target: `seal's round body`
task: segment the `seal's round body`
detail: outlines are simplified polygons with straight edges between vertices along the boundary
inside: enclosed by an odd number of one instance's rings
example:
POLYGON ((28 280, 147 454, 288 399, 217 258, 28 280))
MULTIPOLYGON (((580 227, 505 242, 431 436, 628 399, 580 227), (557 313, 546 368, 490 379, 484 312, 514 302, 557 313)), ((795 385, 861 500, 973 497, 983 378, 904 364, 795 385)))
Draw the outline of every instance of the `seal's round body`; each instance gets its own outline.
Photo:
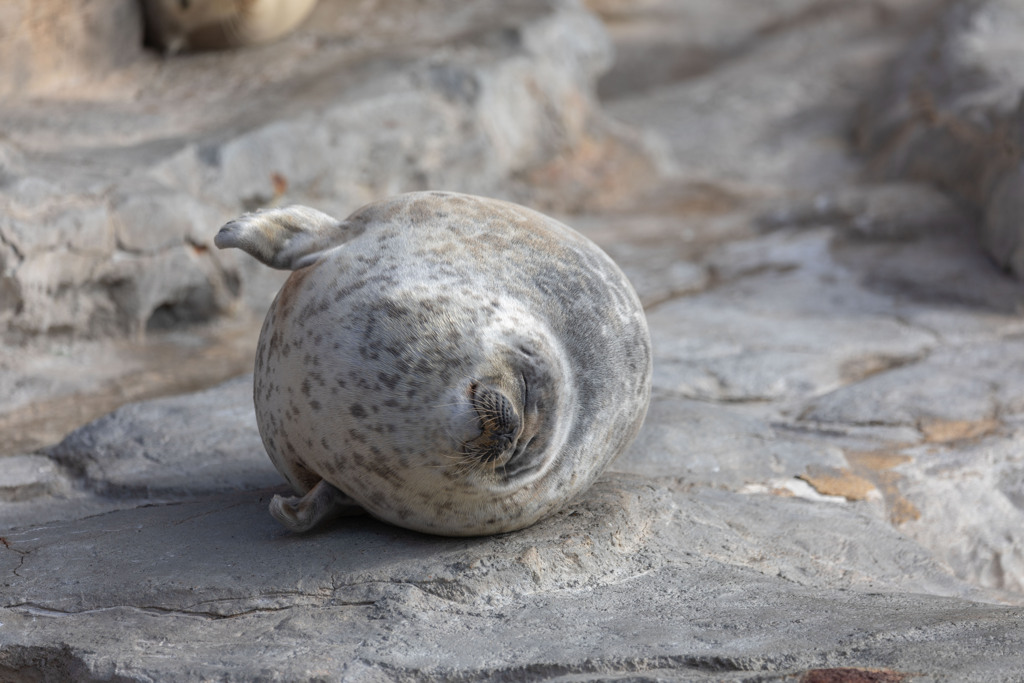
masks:
POLYGON ((168 53, 172 54, 189 49, 217 49, 259 44, 275 40, 291 31, 308 16, 316 4, 316 0, 142 0, 149 38, 168 53))
POLYGON ((275 499, 271 512, 292 529, 303 530, 353 502, 376 517, 404 527, 442 535, 476 535, 510 531, 530 525, 586 489, 635 436, 647 411, 651 379, 651 352, 648 330, 638 298, 621 271, 596 245, 556 220, 512 203, 452 193, 426 192, 403 195, 366 206, 342 222, 303 206, 247 214, 221 228, 216 245, 241 247, 270 266, 295 269, 270 308, 260 338, 255 367, 254 394, 258 424, 268 454, 302 499, 275 499))

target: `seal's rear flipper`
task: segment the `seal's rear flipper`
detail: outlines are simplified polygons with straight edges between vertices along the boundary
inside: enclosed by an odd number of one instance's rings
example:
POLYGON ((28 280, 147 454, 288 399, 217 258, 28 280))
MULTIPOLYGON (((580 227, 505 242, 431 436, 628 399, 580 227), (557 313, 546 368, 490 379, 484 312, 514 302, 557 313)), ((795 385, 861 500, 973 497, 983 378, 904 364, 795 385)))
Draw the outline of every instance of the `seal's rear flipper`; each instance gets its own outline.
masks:
POLYGON ((365 514, 364 510, 348 496, 322 479, 305 496, 285 498, 276 494, 269 505, 270 514, 291 531, 298 532, 307 531, 320 524, 338 517, 365 514))
POLYGON ((266 210, 245 214, 223 226, 214 239, 215 246, 222 249, 233 247, 240 248, 270 267, 286 270, 294 270, 310 265, 318 259, 322 252, 344 243, 355 236, 349 225, 317 210, 299 204, 282 208, 266 210))

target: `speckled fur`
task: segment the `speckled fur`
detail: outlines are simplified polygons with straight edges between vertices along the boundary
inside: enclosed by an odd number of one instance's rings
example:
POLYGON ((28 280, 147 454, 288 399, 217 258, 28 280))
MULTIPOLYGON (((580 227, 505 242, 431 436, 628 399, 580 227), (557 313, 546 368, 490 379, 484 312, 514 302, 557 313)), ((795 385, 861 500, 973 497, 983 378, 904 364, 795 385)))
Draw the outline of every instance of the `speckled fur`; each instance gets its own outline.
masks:
MULTIPOLYGON (((635 436, 646 413, 650 393, 651 349, 645 318, 637 296, 619 269, 598 247, 564 225, 537 212, 510 203, 453 193, 426 192, 402 195, 363 207, 341 223, 321 214, 311 252, 284 285, 266 316, 256 357, 254 395, 259 428, 269 456, 294 489, 303 495, 324 479, 376 517, 407 528, 443 535, 481 535, 520 529, 549 514, 586 489, 635 436), (333 243, 322 236, 331 224, 338 237, 333 243)), ((266 233, 276 214, 254 214, 232 221, 218 237, 218 246, 238 246, 267 261, 266 233)))

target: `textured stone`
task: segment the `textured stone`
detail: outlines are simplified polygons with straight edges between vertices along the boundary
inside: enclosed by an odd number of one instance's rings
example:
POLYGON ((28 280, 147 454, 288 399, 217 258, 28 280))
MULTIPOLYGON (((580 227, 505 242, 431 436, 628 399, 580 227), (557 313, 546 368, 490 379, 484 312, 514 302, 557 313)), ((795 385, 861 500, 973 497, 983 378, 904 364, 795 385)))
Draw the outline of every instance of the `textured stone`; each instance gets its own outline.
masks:
POLYGON ((968 431, 963 439, 951 439, 945 444, 920 446, 902 451, 909 459, 894 470, 901 478, 898 485, 900 491, 919 513, 916 518, 907 520, 901 529, 950 567, 958 577, 975 585, 1024 593, 1024 459, 1020 447, 1022 435, 1019 426, 1012 428, 982 425, 981 435, 973 436, 968 431), (986 437, 984 426, 991 435, 986 437))
POLYGON ((237 322, 202 325, 152 332, 144 338, 129 338, 113 343, 109 340, 74 340, 56 341, 44 347, 8 347, 0 357, 0 432, 5 436, 0 442, 0 457, 29 452, 58 443, 73 429, 104 415, 130 401, 195 391, 251 371, 261 319, 249 318, 237 322))
MULTIPOLYGON (((623 95, 609 102, 609 112, 627 123, 652 128, 661 136, 681 179, 690 183, 712 183, 746 195, 780 190, 806 193, 830 189, 855 178, 857 165, 849 156, 846 143, 850 110, 881 75, 892 52, 900 46, 909 25, 916 25, 932 6, 927 2, 887 2, 882 5, 798 0, 758 3, 756 10, 741 2, 714 2, 682 3, 658 0, 643 3, 620 22, 621 32, 637 31, 632 42, 642 56, 629 56, 605 87, 623 95), (671 43, 666 50, 693 57, 692 65, 658 78, 668 81, 647 92, 623 92, 627 83, 645 83, 647 75, 672 70, 672 61, 638 41, 642 38, 671 43), (647 9, 650 19, 632 22, 628 16, 642 16, 647 9)), ((594 0, 594 5, 611 13, 624 5, 594 0)))
POLYGON ((1024 152, 1021 134, 1024 112, 1020 105, 1024 91, 1024 48, 1019 37, 1024 28, 1024 8, 1011 0, 987 0, 973 3, 953 3, 936 23, 923 32, 889 71, 886 79, 864 106, 858 124, 859 145, 870 158, 870 170, 875 178, 906 178, 930 182, 968 203, 983 217, 976 231, 994 261, 1024 278, 1024 215, 1017 195, 1024 152))
POLYGON ((52 251, 41 251, 25 259, 17 268, 13 281, 21 300, 15 312, 33 311, 31 316, 15 316, 10 319, 11 324, 31 332, 65 332, 86 325, 88 321, 95 319, 98 311, 103 309, 103 303, 93 299, 91 283, 96 265, 95 258, 63 248, 52 251))
POLYGON ((104 496, 164 499, 170 496, 179 498, 233 490, 263 488, 280 484, 282 480, 266 456, 256 428, 251 399, 252 376, 247 376, 202 393, 130 405, 73 432, 59 444, 48 450, 47 455, 77 475, 80 484, 104 496))
POLYGON ((172 193, 158 186, 154 188, 138 189, 114 200, 112 216, 118 246, 123 252, 151 254, 185 243, 202 244, 207 241, 206 233, 217 218, 216 212, 204 211, 203 207, 190 197, 181 193, 172 193))
MULTIPOLYGON (((1000 266, 1014 273, 1020 278, 1024 278, 1024 233, 1020 227, 1024 214, 1024 158, 1016 166, 1004 173, 994 187, 990 198, 986 206, 982 235, 982 241, 987 251, 1000 266)), ((1018 120, 1024 124, 1024 116, 1019 116, 1018 120)))
POLYGON ((897 319, 890 300, 849 286, 828 255, 830 233, 779 233, 759 239, 731 243, 708 257, 720 278, 737 281, 708 292, 667 302, 648 312, 655 355, 654 387, 687 398, 739 401, 755 401, 799 397, 839 387, 860 367, 918 357, 934 344, 934 337, 926 331, 907 327, 897 319))
POLYGON ((586 0, 586 5, 605 19, 616 42, 617 58, 615 67, 601 79, 601 93, 610 98, 621 97, 667 83, 698 77, 758 46, 758 37, 778 32, 789 26, 799 26, 814 16, 829 12, 828 4, 819 0, 766 0, 753 5, 737 0, 700 0, 682 3, 669 0, 586 0))
MULTIPOLYGON (((358 659, 361 666, 384 675, 397 667, 421 670, 424 675, 471 674, 494 667, 542 667, 558 660, 562 673, 587 664, 617 671, 627 651, 648 653, 629 667, 702 670, 701 658, 728 656, 736 673, 756 669, 786 676, 826 661, 870 665, 887 651, 864 639, 886 613, 886 630, 915 628, 917 643, 886 663, 904 670, 938 671, 933 659, 957 641, 964 648, 976 637, 1009 637, 1020 610, 942 602, 916 592, 984 599, 985 592, 953 580, 919 548, 877 520, 840 506, 818 506, 798 500, 713 491, 675 493, 635 477, 613 473, 565 511, 523 532, 487 539, 443 539, 420 536, 359 516, 307 537, 287 534, 266 514, 267 492, 232 492, 209 470, 196 478, 199 450, 188 444, 211 444, 204 456, 223 459, 226 447, 244 451, 244 441, 230 435, 250 425, 246 379, 197 396, 139 404, 115 413, 74 434, 57 450, 67 467, 87 454, 86 481, 123 482, 128 462, 135 481, 177 479, 184 501, 5 531, 2 665, 11 670, 73 666, 93 677, 150 675, 170 680, 252 669, 252 660, 285 676, 347 671, 340 662, 358 659), (834 620, 838 609, 850 635, 860 633, 861 655, 843 656, 817 616, 823 610, 834 620), (107 618, 136 630, 131 654, 97 638, 107 618), (498 658, 468 634, 482 632, 505 638, 530 625, 498 658), (415 654, 437 636, 462 645, 428 661, 415 654), (166 662, 167 646, 185 639, 192 643, 188 661, 166 662), (990 615, 986 631, 952 617, 967 610, 990 615), (549 628, 562 632, 557 660, 543 647, 549 628), (195 644, 213 640, 234 645, 217 655, 195 644), (753 637, 785 611, 774 638, 753 637), (629 631, 609 616, 625 610, 631 615, 629 631), (301 662, 290 658, 297 638, 306 643, 301 662), (584 634, 598 621, 608 635, 594 639, 584 634), (838 606, 830 596, 836 588, 853 589, 838 606), (735 650, 735 632, 748 633, 749 646, 735 650), (255 651, 248 648, 271 632, 278 635, 255 651), (224 617, 231 617, 234 630, 224 631, 224 617)), ((1011 666, 1020 653, 988 644, 989 666, 1011 666)), ((241 488, 253 462, 235 472, 241 488)), ((116 495, 141 494, 140 487, 120 487, 116 495)), ((988 671, 972 661, 966 672, 988 671)))
POLYGON ((10 0, 0 7, 0 63, 7 65, 0 73, 0 94, 18 96, 48 94, 70 86, 80 88, 86 83, 94 88, 103 84, 111 68, 121 66, 137 57, 141 51, 142 19, 139 3, 131 0, 10 0))
POLYGON ((147 675, 170 681, 210 677, 238 681, 247 677, 389 679, 397 677, 495 679, 543 676, 558 680, 646 675, 694 680, 784 680, 823 666, 872 666, 879 661, 898 671, 971 681, 991 680, 1020 666, 1020 633, 1005 623, 1021 616, 1020 610, 978 605, 957 600, 880 593, 847 595, 839 604, 777 577, 752 576, 748 571, 711 562, 695 562, 690 566, 663 568, 628 582, 545 595, 525 595, 496 608, 466 608, 435 594, 434 583, 385 582, 377 599, 313 607, 297 607, 282 613, 272 607, 247 611, 229 619, 120 606, 68 615, 29 607, 4 611, 5 624, 32 635, 7 648, 3 662, 8 671, 77 671, 98 679, 119 676, 132 681, 147 675), (104 638, 97 626, 112 618, 134 636, 131 646, 104 638), (48 647, 36 643, 68 641, 68 628, 79 634, 74 647, 48 647), (117 642, 135 651, 133 664, 122 663, 117 642), (838 643, 823 646, 822 633, 839 630, 838 643), (190 641, 187 660, 174 644, 190 641), (423 646, 435 638, 443 638, 444 647, 423 646), (762 635, 767 623, 772 626, 766 643, 762 635), (799 605, 802 617, 793 618, 793 605, 799 605))
MULTIPOLYGON (((0 105, 0 121, 11 134, 11 163, 2 162, 0 241, 15 250, 3 260, 2 314, 20 333, 100 336, 144 332, 156 312, 174 309, 174 320, 206 320, 233 310, 234 300, 263 311, 280 277, 209 252, 217 226, 243 211, 284 203, 307 203, 342 217, 369 200, 408 190, 442 188, 546 202, 551 209, 623 202, 656 172, 643 146, 594 107, 593 83, 610 62, 611 49, 600 21, 568 0, 521 1, 500 4, 435 0, 413 8, 375 8, 393 20, 382 20, 367 9, 322 2, 310 22, 282 42, 258 49, 166 59, 124 50, 120 38, 139 37, 135 26, 114 42, 92 46, 112 53, 87 59, 81 81, 62 90, 62 99, 31 100, 32 90, 17 90, 0 105), (60 266, 52 255, 73 248, 74 267, 60 266), (620 163, 631 166, 630 183, 610 178, 620 163), (608 192, 591 191, 602 182, 608 192)), ((33 22, 33 35, 64 26, 56 10, 15 5, 13 23, 33 22)), ((122 5, 82 2, 73 15, 86 24, 94 20, 105 26, 123 11, 122 5)))
POLYGON ((93 333, 109 333, 118 329, 135 332, 148 329, 170 328, 177 324, 210 320, 219 312, 228 307, 232 293, 230 283, 224 281, 223 274, 206 254, 206 250, 189 245, 181 245, 152 255, 115 259, 102 268, 99 282, 109 308, 109 320, 90 318, 93 333))
POLYGON ((705 265, 683 260, 674 250, 661 247, 649 247, 645 248, 621 243, 609 245, 607 251, 620 266, 636 290, 644 306, 648 307, 677 297, 701 291, 707 288, 711 280, 711 274, 705 265))
POLYGON ((114 242, 109 210, 102 197, 83 197, 76 200, 66 201, 59 187, 41 178, 21 178, 10 190, 9 199, 3 206, 6 220, 0 226, 0 236, 11 244, 24 257, 43 251, 68 248, 84 254, 107 257, 113 252, 114 242), (45 229, 41 229, 40 223, 45 224, 45 229))
POLYGON ((876 239, 909 239, 927 235, 937 235, 969 229, 973 224, 971 216, 947 196, 931 186, 920 183, 894 183, 873 186, 860 186, 819 193, 810 201, 794 203, 788 200, 781 206, 768 211, 760 217, 761 224, 769 228, 785 227, 797 225, 809 226, 830 225, 839 227, 852 236, 876 239))
POLYGON ((353 518, 313 536, 287 535, 265 512, 265 493, 223 493, 206 500, 145 507, 5 533, 3 594, 4 667, 54 672, 60 666, 76 666, 93 677, 148 675, 170 680, 271 670, 284 677, 354 673, 344 662, 358 661, 361 674, 392 675, 397 668, 430 676, 475 675, 495 669, 586 673, 659 668, 721 675, 722 657, 735 675, 756 670, 782 677, 825 663, 868 666, 883 661, 896 669, 938 673, 954 664, 968 676, 1020 665, 1018 609, 936 598, 921 593, 979 598, 985 593, 949 578, 922 550, 871 518, 800 501, 714 492, 675 495, 634 478, 613 474, 565 511, 523 532, 487 539, 441 539, 417 535, 364 518, 353 518), (132 641, 99 638, 110 618, 136 634, 132 641), (985 640, 986 659, 944 658, 951 646, 968 651, 985 640), (916 635, 894 653, 878 635, 909 630, 916 635), (182 642, 190 642, 188 659, 166 656, 182 642), (511 644, 498 653, 484 645, 497 639, 511 644), (431 643, 440 638, 450 644, 438 652, 431 643), (558 633, 557 651, 545 645, 558 633), (856 656, 848 653, 851 639, 858 644, 856 656), (301 641, 302 659, 292 656, 301 641))
POLYGON ((1024 405, 1024 382, 1018 381, 1024 368, 1024 346, 1014 340, 996 344, 978 344, 936 351, 921 361, 872 376, 814 400, 803 417, 810 420, 845 423, 922 425, 931 422, 979 422, 1021 410, 1024 405))
POLYGON ((770 487, 801 474, 810 465, 842 467, 847 463, 840 449, 811 439, 786 438, 761 419, 724 406, 677 398, 654 398, 644 428, 630 449, 614 463, 613 469, 657 477, 679 477, 689 485, 708 485, 743 490, 755 483, 770 487))
POLYGON ((38 455, 23 455, 4 458, 2 471, 0 471, 0 500, 7 502, 17 502, 41 496, 59 495, 67 488, 68 482, 58 466, 51 459, 38 455))

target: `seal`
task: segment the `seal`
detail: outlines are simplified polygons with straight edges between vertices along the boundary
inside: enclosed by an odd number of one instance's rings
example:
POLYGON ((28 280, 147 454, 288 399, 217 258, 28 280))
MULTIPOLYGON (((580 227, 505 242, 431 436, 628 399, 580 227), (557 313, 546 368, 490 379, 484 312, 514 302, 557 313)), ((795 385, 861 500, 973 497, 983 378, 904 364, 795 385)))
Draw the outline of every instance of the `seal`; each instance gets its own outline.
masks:
POLYGON ((615 263, 592 242, 555 219, 513 203, 455 193, 419 191, 367 205, 341 221, 308 207, 294 206, 246 214, 222 227, 214 242, 220 248, 239 247, 270 267, 293 270, 266 314, 255 359, 254 396, 258 426, 268 455, 299 497, 274 497, 270 512, 288 528, 301 532, 337 515, 361 509, 382 520, 421 532, 454 536, 484 535, 521 529, 560 508, 590 486, 607 464, 628 446, 642 425, 651 392, 652 354, 646 320, 637 295, 615 263))
POLYGON ((154 44, 169 54, 191 49, 219 49, 260 44, 273 41, 293 30, 308 16, 316 4, 316 0, 142 0, 147 32, 147 42, 154 44))

